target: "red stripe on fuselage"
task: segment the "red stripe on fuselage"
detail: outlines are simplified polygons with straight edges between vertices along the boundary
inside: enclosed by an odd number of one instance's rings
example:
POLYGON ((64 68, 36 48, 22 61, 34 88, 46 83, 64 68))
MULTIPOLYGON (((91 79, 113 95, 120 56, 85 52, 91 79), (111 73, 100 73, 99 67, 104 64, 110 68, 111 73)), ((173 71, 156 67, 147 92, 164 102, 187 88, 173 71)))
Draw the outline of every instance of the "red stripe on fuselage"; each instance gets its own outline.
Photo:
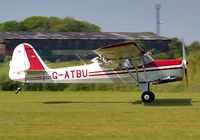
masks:
POLYGON ((147 68, 155 67, 170 66, 177 65, 181 65, 182 61, 183 60, 158 60, 154 61, 150 63, 144 65, 146 69, 147 68))

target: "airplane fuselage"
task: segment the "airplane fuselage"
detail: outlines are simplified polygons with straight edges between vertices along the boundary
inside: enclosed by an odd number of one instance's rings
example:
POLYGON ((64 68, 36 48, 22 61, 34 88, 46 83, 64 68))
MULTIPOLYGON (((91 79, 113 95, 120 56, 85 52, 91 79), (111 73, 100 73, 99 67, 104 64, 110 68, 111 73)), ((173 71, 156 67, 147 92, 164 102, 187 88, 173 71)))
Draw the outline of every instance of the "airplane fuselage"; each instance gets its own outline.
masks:
POLYGON ((139 66, 137 72, 135 68, 129 69, 115 69, 115 70, 108 68, 102 67, 104 66, 97 63, 92 63, 92 64, 73 67, 62 68, 56 69, 49 69, 42 73, 38 74, 37 75, 37 71, 29 77, 29 71, 27 74, 27 78, 21 82, 34 83, 88 83, 136 83, 135 79, 132 77, 138 77, 138 81, 142 83, 147 81, 152 82, 160 82, 164 81, 168 82, 173 81, 177 81, 182 80, 183 76, 182 60, 158 60, 144 65, 145 68, 139 66))

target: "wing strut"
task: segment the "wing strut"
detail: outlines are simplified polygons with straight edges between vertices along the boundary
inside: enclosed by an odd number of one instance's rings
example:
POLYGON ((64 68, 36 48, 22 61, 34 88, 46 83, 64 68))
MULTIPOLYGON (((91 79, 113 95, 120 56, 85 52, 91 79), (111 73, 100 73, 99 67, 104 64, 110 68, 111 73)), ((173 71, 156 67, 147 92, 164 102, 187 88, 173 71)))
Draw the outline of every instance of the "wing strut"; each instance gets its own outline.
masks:
MULTIPOLYGON (((137 86, 139 86, 143 92, 149 91, 149 82, 148 81, 146 82, 141 82, 141 84, 138 80, 139 78, 138 76, 138 79, 136 78, 135 77, 129 70, 129 69, 125 67, 125 68, 133 80, 136 82, 137 86)), ((138 73, 136 70, 136 75, 138 75, 138 73)))
MULTIPOLYGON (((137 64, 138 61, 136 56, 136 52, 134 51, 133 60, 134 66, 136 70, 136 74, 137 82, 139 78, 138 73, 138 62, 137 64)), ((135 50, 135 48, 133 49, 135 50)))
POLYGON ((147 77, 145 66, 144 64, 145 64, 144 56, 143 54, 142 61, 142 66, 144 73, 146 82, 148 80, 147 77))
MULTIPOLYGON (((134 81, 136 82, 137 85, 139 85, 140 84, 138 80, 138 77, 135 78, 135 76, 129 70, 127 67, 125 67, 126 70, 134 81)), ((138 76, 138 71, 136 70, 136 74, 138 76)), ((136 66, 137 67, 137 66, 136 66)), ((137 69, 137 68, 136 69, 137 69)))

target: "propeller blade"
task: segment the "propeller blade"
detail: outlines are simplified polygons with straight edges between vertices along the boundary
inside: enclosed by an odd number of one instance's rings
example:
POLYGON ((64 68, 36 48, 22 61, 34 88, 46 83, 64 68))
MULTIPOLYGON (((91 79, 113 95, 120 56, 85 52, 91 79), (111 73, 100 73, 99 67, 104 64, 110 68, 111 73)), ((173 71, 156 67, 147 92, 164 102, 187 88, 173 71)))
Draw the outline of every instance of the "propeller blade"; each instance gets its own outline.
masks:
POLYGON ((188 79, 187 70, 186 68, 185 71, 185 75, 187 87, 189 87, 188 79))
POLYGON ((182 55, 183 59, 182 57, 183 61, 183 63, 186 70, 187 68, 187 62, 186 53, 185 49, 184 42, 182 42, 182 55))
POLYGON ((187 87, 189 86, 188 81, 187 67, 187 61, 185 48, 183 40, 182 42, 182 49, 183 63, 183 67, 185 74, 185 76, 187 87))

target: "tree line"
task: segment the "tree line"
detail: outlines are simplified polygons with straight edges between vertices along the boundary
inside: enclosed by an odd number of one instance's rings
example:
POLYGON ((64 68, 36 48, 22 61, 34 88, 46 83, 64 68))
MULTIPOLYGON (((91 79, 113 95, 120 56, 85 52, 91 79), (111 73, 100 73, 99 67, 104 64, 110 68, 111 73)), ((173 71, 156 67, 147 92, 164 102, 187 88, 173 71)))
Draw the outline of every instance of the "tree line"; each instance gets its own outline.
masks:
POLYGON ((36 16, 32 16, 34 17, 29 17, 23 20, 24 21, 19 21, 13 20, 5 22, 0 24, 0 31, 21 31, 40 32, 100 32, 101 30, 102 29, 98 26, 92 23, 85 21, 80 21, 70 17, 61 18, 55 17, 50 17, 36 16))
POLYGON ((199 41, 195 41, 188 45, 187 45, 178 38, 172 38, 169 43, 168 45, 169 49, 169 51, 154 55, 154 50, 152 50, 152 55, 154 59, 182 59, 182 45, 184 45, 186 50, 187 55, 191 55, 195 52, 200 52, 200 43, 199 41))

